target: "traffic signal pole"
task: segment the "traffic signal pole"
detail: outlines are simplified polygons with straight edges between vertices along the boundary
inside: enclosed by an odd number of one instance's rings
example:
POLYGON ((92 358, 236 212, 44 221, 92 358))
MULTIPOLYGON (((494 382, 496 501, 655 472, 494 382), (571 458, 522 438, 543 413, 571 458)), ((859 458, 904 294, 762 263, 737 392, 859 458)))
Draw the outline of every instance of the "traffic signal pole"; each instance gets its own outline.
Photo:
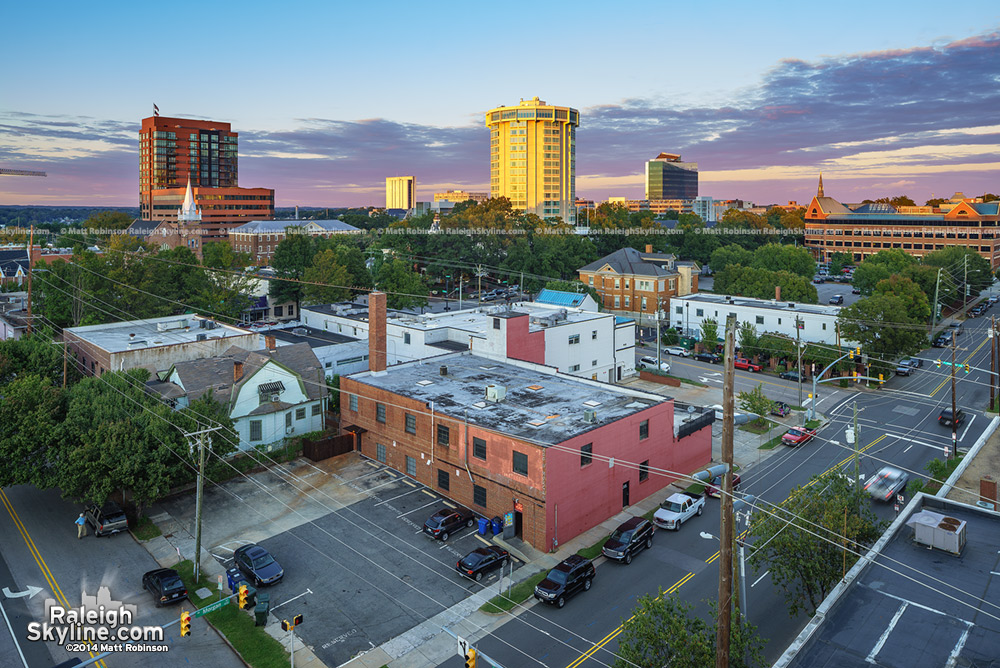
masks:
POLYGON ((952 334, 952 357, 951 376, 952 424, 952 447, 948 459, 957 456, 957 422, 956 387, 955 365, 956 343, 956 333, 953 327, 952 334))

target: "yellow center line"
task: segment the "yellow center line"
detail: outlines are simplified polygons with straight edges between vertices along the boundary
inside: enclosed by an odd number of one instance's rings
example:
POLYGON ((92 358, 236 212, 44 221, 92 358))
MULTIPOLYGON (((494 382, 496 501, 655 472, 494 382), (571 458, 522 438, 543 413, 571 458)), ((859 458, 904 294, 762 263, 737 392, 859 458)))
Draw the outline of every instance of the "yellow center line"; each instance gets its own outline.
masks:
MULTIPOLYGON (((956 364, 963 364, 969 362, 973 356, 983 348, 990 339, 986 339, 966 357, 964 361, 960 362, 956 362, 956 364)), ((932 391, 926 396, 932 397, 946 385, 951 382, 951 374, 948 374, 944 380, 932 391)))
MULTIPOLYGON (((25 542, 32 556, 36 562, 56 599, 66 609, 72 608, 34 543, 30 535, 17 514, 12 503, 0 487, 0 499, 8 512, 25 542)), ((99 661, 96 665, 105 666, 103 661, 99 661)), ((95 656, 94 652, 89 652, 91 659, 95 656)))
MULTIPOLYGON (((568 666, 566 668, 575 668, 592 656, 593 654, 619 635, 624 630, 624 626, 634 619, 634 614, 603 639, 596 643, 568 666)), ((818 475, 815 479, 809 481, 805 486, 812 485, 819 479, 842 466, 852 459, 854 454, 846 456, 842 461, 818 475)), ((675 592, 696 574, 689 572, 663 593, 670 594, 675 592)), ((863 448, 859 449, 858 454, 863 453, 887 437, 887 435, 882 435, 863 448)), ((718 551, 706 560, 705 564, 711 564, 719 558, 721 553, 718 551)), ((746 529, 736 539, 743 539, 750 530, 746 529)), ((787 498, 777 505, 783 505, 788 500, 787 498)))

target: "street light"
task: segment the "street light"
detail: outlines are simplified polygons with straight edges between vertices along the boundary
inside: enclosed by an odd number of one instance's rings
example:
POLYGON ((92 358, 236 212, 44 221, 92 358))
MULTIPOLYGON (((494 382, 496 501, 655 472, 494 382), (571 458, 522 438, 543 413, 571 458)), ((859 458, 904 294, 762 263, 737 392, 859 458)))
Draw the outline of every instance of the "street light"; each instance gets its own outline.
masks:
MULTIPOLYGON (((737 543, 739 547, 740 569, 739 577, 740 599, 740 608, 741 614, 745 623, 748 621, 747 612, 746 579, 745 568, 745 548, 742 540, 737 539, 737 543)), ((702 531, 699 536, 704 539, 711 539, 722 540, 710 533, 702 531)))

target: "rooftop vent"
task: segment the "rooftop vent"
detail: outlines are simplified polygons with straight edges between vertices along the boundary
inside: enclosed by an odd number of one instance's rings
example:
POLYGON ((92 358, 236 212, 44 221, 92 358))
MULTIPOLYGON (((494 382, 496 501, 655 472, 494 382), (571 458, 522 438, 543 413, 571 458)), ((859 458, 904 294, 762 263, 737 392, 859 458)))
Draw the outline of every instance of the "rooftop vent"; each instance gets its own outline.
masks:
POLYGON ((597 422, 597 414, 596 410, 592 409, 588 409, 584 411, 584 422, 592 424, 597 422))
POLYGON ((448 367, 444 365, 443 365, 439 367, 439 374, 442 376, 447 376, 448 374, 448 367))
POLYGON ((501 385, 488 385, 485 389, 485 397, 487 401, 493 402, 497 403, 503 401, 506 395, 506 387, 501 385))
POLYGON ((198 341, 204 341, 207 339, 207 335, 203 333, 198 333, 196 337, 197 342, 198 341))

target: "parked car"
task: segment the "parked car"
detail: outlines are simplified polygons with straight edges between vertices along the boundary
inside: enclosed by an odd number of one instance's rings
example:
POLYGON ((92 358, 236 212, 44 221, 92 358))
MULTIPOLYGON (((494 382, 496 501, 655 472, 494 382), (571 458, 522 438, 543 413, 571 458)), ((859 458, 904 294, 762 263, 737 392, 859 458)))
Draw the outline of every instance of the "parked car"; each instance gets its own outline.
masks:
MULTIPOLYGON (((721 498, 722 476, 716 476, 705 488, 705 494, 710 497, 715 498, 721 498)), ((740 473, 733 473, 733 490, 735 491, 739 489, 741 481, 740 473)))
POLYGON ((899 362, 900 365, 910 366, 912 368, 919 368, 923 366, 923 360, 920 358, 915 358, 911 357, 909 358, 905 358, 899 362))
POLYGON ((957 409, 955 415, 950 408, 946 408, 940 411, 938 421, 941 425, 950 426, 954 423, 956 427, 963 423, 965 415, 961 409, 957 409))
POLYGON ((837 294, 832 296, 829 300, 829 304, 834 305, 841 305, 844 303, 844 299, 843 295, 837 294))
POLYGON ((797 428, 791 429, 782 436, 782 444, 794 447, 805 443, 812 439, 817 433, 816 429, 797 428))
POLYGON ((686 357, 690 356, 690 352, 685 348, 681 346, 666 346, 662 351, 668 354, 675 356, 686 357))
POLYGON ((747 370, 753 372, 759 372, 763 370, 763 366, 753 363, 749 358, 736 358, 734 361, 734 365, 736 369, 747 370))
MULTIPOLYGON (((799 381, 799 372, 796 370, 787 370, 779 373, 779 378, 784 379, 791 380, 797 382, 799 381)), ((804 374, 801 379, 805 383, 808 379, 804 374)))
POLYGON ((633 556, 641 550, 652 546, 652 540, 655 529, 653 524, 641 517, 632 517, 621 525, 613 532, 605 543, 602 550, 605 557, 629 564, 631 563, 633 556))
POLYGON ((775 416, 784 417, 790 413, 790 407, 784 402, 777 401, 772 403, 772 408, 770 414, 775 416))
POLYGON ((249 544, 238 548, 234 553, 234 561, 236 566, 250 582, 257 586, 276 584, 283 578, 284 571, 266 549, 256 544, 249 544))
POLYGON ((581 591, 588 591, 591 587, 596 571, 591 560, 576 554, 570 556, 551 569, 543 580, 537 584, 534 590, 534 597, 540 601, 562 608, 565 604, 566 599, 581 591))
POLYGON ((86 522, 93 528, 96 537, 111 535, 128 530, 128 525, 126 515, 117 504, 112 501, 108 501, 101 506, 94 504, 89 505, 84 512, 86 522))
POLYGON ((942 334, 933 341, 932 346, 936 348, 942 348, 947 347, 951 344, 952 336, 949 334, 942 334))
POLYGON ((160 568, 145 573, 142 577, 142 587, 153 595, 156 607, 160 607, 165 604, 177 602, 189 598, 184 584, 176 570, 167 568, 160 568))
POLYGON ((491 545, 484 547, 477 548, 466 555, 456 563, 456 570, 463 575, 471 578, 478 582, 482 580, 484 574, 496 569, 504 567, 509 563, 510 557, 508 551, 496 546, 491 545))
POLYGON ((913 368, 907 365, 900 364, 896 368, 894 373, 898 376, 910 376, 912 372, 913 368))
POLYGON ((721 363, 721 357, 717 354, 705 352, 693 354, 692 358, 698 361, 708 362, 714 364, 721 363))
POLYGON ((472 511, 461 507, 445 507, 434 512, 424 523, 423 532, 435 538, 446 542, 449 536, 464 527, 472 527, 475 523, 476 516, 472 511))
POLYGON ((658 367, 657 358, 650 356, 642 356, 639 363, 640 368, 648 368, 655 369, 659 368, 659 370, 666 372, 670 372, 670 364, 666 360, 660 362, 658 367))
POLYGON ((963 323, 957 321, 953 321, 949 326, 954 331, 956 335, 961 335, 964 331, 964 327, 963 323))
POLYGON ((870 494, 872 498, 881 501, 890 501, 897 493, 901 493, 905 489, 908 478, 907 473, 893 466, 886 466, 881 469, 865 483, 864 489, 870 494))
POLYGON ((817 284, 821 284, 825 282, 825 277, 823 276, 817 275, 812 279, 813 283, 817 284))
POLYGON ((861 290, 858 288, 852 288, 851 293, 855 295, 859 295, 861 294, 861 290))
POLYGON ((705 496, 682 492, 673 494, 662 502, 654 514, 653 520, 656 525, 666 529, 679 530, 683 522, 695 516, 701 516, 705 503, 705 496))

